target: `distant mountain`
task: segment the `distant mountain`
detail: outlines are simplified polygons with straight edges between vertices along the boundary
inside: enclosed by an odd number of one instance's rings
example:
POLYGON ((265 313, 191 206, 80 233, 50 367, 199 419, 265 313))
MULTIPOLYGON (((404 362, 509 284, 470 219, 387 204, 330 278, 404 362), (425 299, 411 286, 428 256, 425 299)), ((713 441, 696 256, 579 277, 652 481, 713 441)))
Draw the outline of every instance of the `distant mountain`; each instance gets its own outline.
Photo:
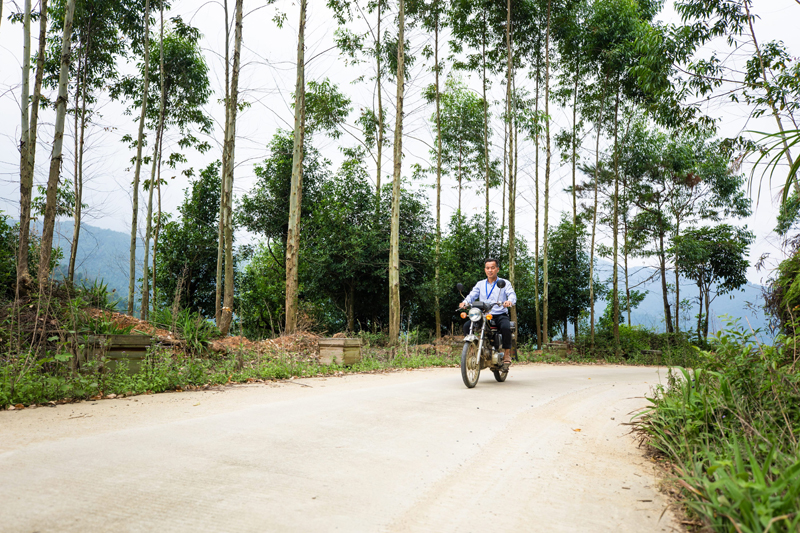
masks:
MULTIPOLYGON (((76 280, 85 280, 90 284, 96 280, 107 284, 109 291, 115 290, 117 297, 127 301, 129 281, 130 234, 95 227, 84 223, 81 227, 75 267, 76 280)), ((61 220, 56 222, 53 246, 61 249, 63 256, 55 274, 59 277, 66 277, 74 225, 73 220, 61 220)), ((136 260, 137 258, 136 273, 137 280, 141 279, 144 248, 140 238, 137 242, 136 260)), ((40 222, 36 222, 32 228, 40 235, 42 227, 40 222)), ((137 283, 137 300, 141 297, 137 283)))
MULTIPOLYGON (((762 294, 762 286, 749 283, 740 290, 718 296, 710 305, 710 314, 709 333, 725 328, 725 315, 739 320, 742 326, 747 327, 749 323, 753 329, 766 329, 767 319, 763 311, 764 300, 762 294)), ((647 290, 647 295, 639 306, 631 311, 631 322, 635 325, 641 325, 659 331, 665 331, 663 299, 660 274, 657 269, 649 267, 630 267, 631 276, 629 282, 631 287, 643 292, 647 290)), ((698 309, 698 289, 693 281, 681 277, 680 288, 681 300, 691 300, 692 306, 689 310, 684 309, 681 319, 681 330, 696 329, 698 309)), ((599 260, 597 270, 601 282, 610 282, 614 267, 610 261, 599 260)), ((674 272, 667 271, 667 284, 675 285, 674 272)), ((620 291, 624 291, 624 279, 622 269, 619 273, 620 291)), ((601 314, 607 302, 598 302, 597 309, 601 314)), ((674 292, 668 296, 674 312, 674 292)))
MULTIPOLYGON (((82 224, 76 263, 76 276, 89 281, 102 280, 123 299, 127 298, 128 284, 130 234, 82 224)), ((720 317, 726 315, 738 320, 747 328, 748 321, 752 329, 765 328, 767 321, 762 308, 764 303, 761 286, 748 283, 742 290, 718 297, 711 304, 710 332, 717 331, 726 325, 720 317)), ((631 312, 632 323, 660 331, 664 330, 663 305, 660 275, 654 267, 631 267, 630 285, 637 290, 647 291, 647 295, 639 306, 631 312)), ((680 286, 682 300, 692 300, 692 307, 682 315, 682 330, 696 329, 696 316, 698 312, 696 285, 690 280, 682 278, 680 286)), ((62 275, 66 275, 73 228, 72 220, 58 221, 53 245, 61 248, 64 255, 59 270, 62 275)), ((612 262, 602 259, 598 261, 597 274, 602 283, 610 283, 613 267, 612 262)), ((142 277, 143 245, 139 238, 137 249, 137 280, 142 277)), ((607 302, 598 301, 596 308, 597 314, 602 314, 607 302)), ((621 269, 619 275, 620 290, 624 291, 624 277, 621 269)), ((674 274, 668 271, 668 283, 674 283, 674 274)), ((41 224, 36 224, 35 230, 41 233, 41 224)), ((674 305, 674 294, 670 294, 670 303, 674 305)), ((137 307, 139 297, 137 281, 137 307)))

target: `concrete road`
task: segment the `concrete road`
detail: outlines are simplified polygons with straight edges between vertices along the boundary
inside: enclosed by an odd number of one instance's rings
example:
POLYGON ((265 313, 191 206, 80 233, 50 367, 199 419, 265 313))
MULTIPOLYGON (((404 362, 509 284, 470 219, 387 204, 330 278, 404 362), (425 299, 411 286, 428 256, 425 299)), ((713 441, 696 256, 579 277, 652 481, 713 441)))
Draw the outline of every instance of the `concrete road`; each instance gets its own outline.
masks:
POLYGON ((161 394, 0 413, 0 532, 178 531, 359 532, 644 532, 681 531, 658 490, 656 472, 628 431, 631 413, 647 406, 643 396, 666 377, 665 369, 635 367, 522 365, 513 367, 506 383, 496 383, 487 370, 474 390, 465 389, 457 368, 296 380, 278 384, 229 387, 216 391, 161 394))

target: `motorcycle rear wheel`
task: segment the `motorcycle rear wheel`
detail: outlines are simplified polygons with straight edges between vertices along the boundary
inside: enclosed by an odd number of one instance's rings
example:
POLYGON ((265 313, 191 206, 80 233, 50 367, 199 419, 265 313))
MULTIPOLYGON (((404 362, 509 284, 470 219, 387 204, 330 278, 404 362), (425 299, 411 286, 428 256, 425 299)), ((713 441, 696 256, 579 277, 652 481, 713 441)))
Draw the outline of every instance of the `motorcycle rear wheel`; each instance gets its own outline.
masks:
POLYGON ((479 380, 480 372, 480 366, 478 358, 478 347, 476 343, 470 342, 466 342, 462 350, 461 367, 462 379, 467 388, 474 388, 479 380))
POLYGON ((497 382, 503 382, 507 379, 508 371, 497 370, 493 369, 492 371, 497 382))

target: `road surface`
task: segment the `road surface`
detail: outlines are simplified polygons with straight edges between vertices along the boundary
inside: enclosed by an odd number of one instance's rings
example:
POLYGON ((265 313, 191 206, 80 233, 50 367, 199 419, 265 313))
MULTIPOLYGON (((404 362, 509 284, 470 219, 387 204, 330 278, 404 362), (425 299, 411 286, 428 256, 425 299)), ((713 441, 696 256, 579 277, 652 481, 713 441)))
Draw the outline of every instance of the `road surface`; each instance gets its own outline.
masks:
POLYGON ((650 367, 521 365, 513 367, 506 382, 498 384, 487 370, 474 390, 465 389, 457 368, 293 380, 289 382, 227 387, 216 390, 150 395, 0 413, 0 532, 168 531, 351 532, 656 532, 681 530, 658 486, 657 472, 624 424, 647 403, 643 396, 666 377, 666 370, 650 367))

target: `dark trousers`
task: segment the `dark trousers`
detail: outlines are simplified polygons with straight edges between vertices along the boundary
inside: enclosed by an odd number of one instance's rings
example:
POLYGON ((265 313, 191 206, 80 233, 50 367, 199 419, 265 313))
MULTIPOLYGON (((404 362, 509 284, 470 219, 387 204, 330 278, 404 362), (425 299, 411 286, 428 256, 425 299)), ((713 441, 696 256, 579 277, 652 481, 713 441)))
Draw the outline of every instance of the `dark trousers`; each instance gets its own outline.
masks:
MULTIPOLYGON (((497 324, 502 335, 502 348, 506 350, 511 348, 511 334, 510 319, 507 313, 497 315, 493 315, 492 321, 497 324)), ((464 335, 469 335, 471 320, 467 320, 463 325, 463 329, 464 335)), ((473 330, 476 334, 479 331, 482 324, 482 320, 475 323, 473 330)))

